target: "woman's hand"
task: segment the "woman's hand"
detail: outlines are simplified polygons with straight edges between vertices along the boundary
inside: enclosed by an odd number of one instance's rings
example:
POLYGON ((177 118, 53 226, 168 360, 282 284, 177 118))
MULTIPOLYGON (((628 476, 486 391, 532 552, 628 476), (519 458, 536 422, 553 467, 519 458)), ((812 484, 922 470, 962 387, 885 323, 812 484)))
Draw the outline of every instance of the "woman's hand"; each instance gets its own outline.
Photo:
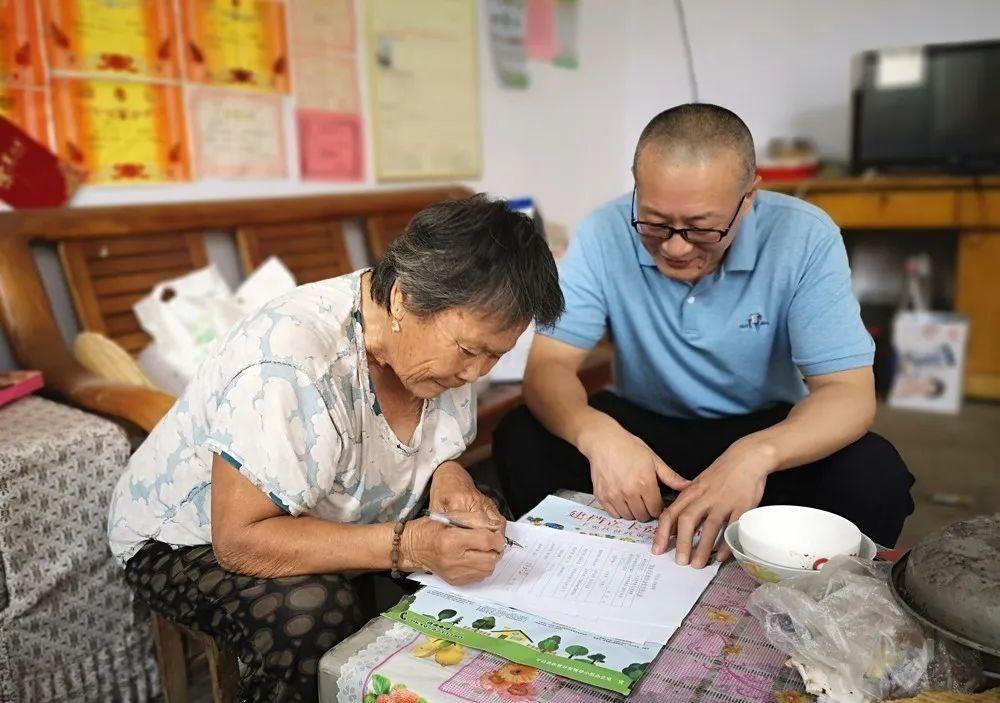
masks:
MULTIPOLYGON (((483 528, 466 529, 453 527, 425 518, 407 522, 401 538, 401 569, 405 571, 428 571, 437 575, 452 585, 462 585, 481 581, 492 574, 506 547, 506 543, 501 533, 483 528)), ((454 518, 469 522, 470 516, 464 513, 453 514, 454 518)))
POLYGON ((467 524, 497 532, 502 535, 507 522, 493 500, 478 490, 468 472, 457 462, 449 461, 441 464, 435 472, 431 483, 429 509, 434 512, 446 514, 459 520, 457 513, 468 513, 459 518, 467 524))

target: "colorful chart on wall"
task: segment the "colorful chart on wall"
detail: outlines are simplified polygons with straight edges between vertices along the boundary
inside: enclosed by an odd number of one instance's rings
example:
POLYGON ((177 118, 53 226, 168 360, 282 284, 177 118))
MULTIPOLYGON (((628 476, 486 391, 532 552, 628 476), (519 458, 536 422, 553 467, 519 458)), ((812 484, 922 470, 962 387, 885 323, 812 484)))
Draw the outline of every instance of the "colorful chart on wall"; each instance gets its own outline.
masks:
POLYGON ((0 116, 11 121, 36 141, 45 146, 51 146, 48 127, 49 121, 47 98, 45 90, 41 88, 22 88, 0 83, 0 116))
POLYGON ((0 81, 14 86, 40 86, 44 84, 45 74, 42 60, 40 35, 37 24, 37 18, 33 4, 24 0, 0 0, 0 81))
POLYGON ((410 0, 371 0, 367 4, 367 49, 377 178, 382 181, 421 179, 473 178, 480 176, 481 154, 476 21, 477 3, 473 0, 437 0, 427 3, 417 3, 410 0))
POLYGON ((195 82, 281 92, 289 92, 289 65, 287 41, 285 31, 285 3, 268 0, 185 0, 180 3, 182 13, 187 78, 195 82))
POLYGON ((198 177, 235 179, 252 178, 280 178, 286 176, 285 136, 281 95, 216 89, 194 86, 188 92, 194 160, 198 177))
POLYGON ((179 87, 140 82, 54 78, 51 85, 57 153, 69 163, 87 171, 87 183, 126 184, 189 180, 190 176, 187 154, 181 91, 179 87))
POLYGON ((179 74, 173 3, 168 0, 39 0, 44 25, 48 61, 53 71, 69 71, 87 73, 108 73, 159 78, 178 78, 179 74))

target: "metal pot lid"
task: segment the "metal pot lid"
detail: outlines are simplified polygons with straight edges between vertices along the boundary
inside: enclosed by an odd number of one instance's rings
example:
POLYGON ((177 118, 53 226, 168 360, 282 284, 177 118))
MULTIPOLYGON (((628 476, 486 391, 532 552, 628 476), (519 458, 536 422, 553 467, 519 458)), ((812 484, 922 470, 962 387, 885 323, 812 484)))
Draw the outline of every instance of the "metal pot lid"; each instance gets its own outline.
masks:
POLYGON ((954 639, 995 655, 1000 655, 1000 513, 954 523, 922 540, 893 569, 893 587, 904 604, 921 620, 954 639))

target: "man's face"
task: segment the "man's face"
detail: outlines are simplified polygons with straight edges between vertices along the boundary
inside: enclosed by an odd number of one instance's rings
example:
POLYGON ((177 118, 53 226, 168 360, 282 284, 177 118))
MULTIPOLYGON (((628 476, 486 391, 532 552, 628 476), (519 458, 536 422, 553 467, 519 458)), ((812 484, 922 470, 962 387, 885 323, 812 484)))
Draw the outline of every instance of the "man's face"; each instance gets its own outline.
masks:
POLYGON ((750 207, 759 178, 749 185, 743 182, 735 152, 724 152, 710 160, 697 163, 686 163, 669 160, 651 149, 645 149, 640 155, 636 171, 636 219, 645 222, 668 224, 676 228, 725 229, 739 208, 739 212, 727 235, 716 244, 688 243, 678 233, 666 240, 641 236, 640 240, 653 259, 659 271, 668 278, 692 283, 717 269, 737 233, 744 216, 750 207), (747 191, 751 193, 740 206, 740 199, 747 191))

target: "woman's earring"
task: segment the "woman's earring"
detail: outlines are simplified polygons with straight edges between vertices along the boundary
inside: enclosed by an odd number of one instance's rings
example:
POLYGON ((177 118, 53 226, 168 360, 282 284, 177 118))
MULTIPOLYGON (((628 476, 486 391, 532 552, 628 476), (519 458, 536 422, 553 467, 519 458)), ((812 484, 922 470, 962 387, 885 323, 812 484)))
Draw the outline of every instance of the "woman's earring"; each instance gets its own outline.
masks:
POLYGON ((391 330, 396 333, 400 332, 400 325, 398 320, 394 318, 393 317, 391 324, 391 330))

